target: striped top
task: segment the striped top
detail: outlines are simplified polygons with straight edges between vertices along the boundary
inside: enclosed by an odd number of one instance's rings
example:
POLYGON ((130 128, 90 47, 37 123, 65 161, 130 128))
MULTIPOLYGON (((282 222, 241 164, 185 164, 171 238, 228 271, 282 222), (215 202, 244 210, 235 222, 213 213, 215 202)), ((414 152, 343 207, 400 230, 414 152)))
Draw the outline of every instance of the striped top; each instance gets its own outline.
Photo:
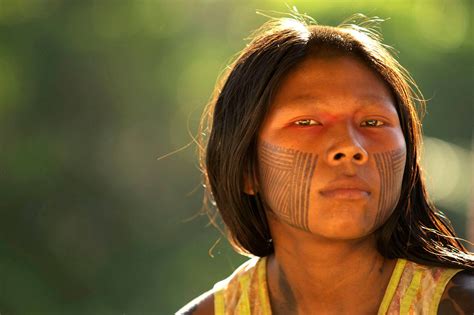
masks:
MULTIPOLYGON (((398 259, 377 314, 407 314, 436 315, 440 299, 449 280, 462 269, 453 269, 421 265, 404 259, 398 259)), ((260 258, 256 257, 249 260, 243 264, 228 278, 215 284, 214 289, 214 309, 215 315, 271 315, 271 309, 266 280, 266 257, 260 258)))

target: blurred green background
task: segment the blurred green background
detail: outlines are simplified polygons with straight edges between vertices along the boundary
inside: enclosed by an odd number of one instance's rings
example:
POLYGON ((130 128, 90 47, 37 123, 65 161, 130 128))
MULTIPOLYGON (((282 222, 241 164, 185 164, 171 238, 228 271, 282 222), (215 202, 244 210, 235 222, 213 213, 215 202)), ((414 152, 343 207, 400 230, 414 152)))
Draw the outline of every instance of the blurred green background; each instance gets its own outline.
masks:
MULTIPOLYGON (((162 160, 156 159, 186 145, 196 133, 200 113, 208 100, 218 76, 234 54, 244 47, 246 37, 267 19, 255 10, 289 12, 284 1, 223 1, 119 0, 113 1, 1 0, 0 8, 0 314, 170 314, 226 276, 245 259, 233 253, 224 239, 217 243, 211 257, 208 252, 221 235, 197 214, 201 207, 202 190, 194 144, 162 160)), ((336 25, 350 15, 358 12, 387 19, 382 25, 385 42, 399 50, 399 58, 416 79, 429 103, 424 126, 426 135, 424 164, 428 174, 429 187, 437 205, 449 215, 459 235, 470 239, 468 209, 473 206, 472 191, 473 44, 472 25, 473 2, 468 0, 390 1, 329 1, 285 1, 324 24, 336 25)))

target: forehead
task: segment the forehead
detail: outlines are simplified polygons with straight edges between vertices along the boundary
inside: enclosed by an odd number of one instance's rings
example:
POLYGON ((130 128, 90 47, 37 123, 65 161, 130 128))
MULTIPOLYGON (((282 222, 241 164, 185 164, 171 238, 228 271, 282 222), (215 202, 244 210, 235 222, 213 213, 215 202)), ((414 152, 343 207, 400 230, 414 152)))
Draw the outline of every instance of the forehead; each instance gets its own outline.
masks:
MULTIPOLYGON (((305 104, 318 104, 322 106, 329 103, 333 108, 335 103, 342 105, 354 104, 371 106, 386 105, 387 109, 394 110, 394 100, 389 87, 382 77, 357 57, 347 56, 321 57, 311 57, 304 60, 292 69, 282 80, 272 103, 272 109, 290 108, 294 106, 305 106, 305 104)), ((338 109, 348 108, 348 106, 338 106, 338 109)))

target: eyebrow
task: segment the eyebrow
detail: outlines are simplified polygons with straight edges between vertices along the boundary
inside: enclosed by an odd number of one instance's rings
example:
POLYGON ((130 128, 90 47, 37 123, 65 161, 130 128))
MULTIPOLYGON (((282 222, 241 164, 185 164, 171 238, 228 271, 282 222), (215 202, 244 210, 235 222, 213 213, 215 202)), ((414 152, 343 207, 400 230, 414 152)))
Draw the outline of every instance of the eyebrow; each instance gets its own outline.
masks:
MULTIPOLYGON (((279 110, 280 109, 290 109, 294 107, 300 107, 302 106, 307 107, 317 105, 328 106, 325 100, 312 95, 305 94, 301 94, 292 98, 288 101, 275 104, 274 108, 279 110)), ((364 106, 374 107, 380 104, 386 104, 389 99, 392 103, 391 99, 370 94, 368 94, 358 98, 358 103, 364 106)))

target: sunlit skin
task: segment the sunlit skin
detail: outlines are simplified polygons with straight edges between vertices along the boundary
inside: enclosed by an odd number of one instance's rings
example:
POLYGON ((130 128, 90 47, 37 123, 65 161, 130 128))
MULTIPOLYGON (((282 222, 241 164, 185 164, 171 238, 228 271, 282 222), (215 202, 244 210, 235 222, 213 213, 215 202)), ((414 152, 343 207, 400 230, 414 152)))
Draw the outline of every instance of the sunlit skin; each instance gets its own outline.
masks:
MULTIPOLYGON (((398 202, 406 159, 406 146, 393 98, 388 87, 380 77, 360 60, 350 56, 316 57, 304 61, 292 70, 282 82, 260 131, 258 142, 258 177, 255 182, 247 177, 244 190, 248 194, 258 194, 264 201, 275 252, 267 258, 267 288, 273 314, 377 314, 396 262, 382 257, 376 249, 374 231, 386 222, 398 202)), ((469 293, 472 289, 472 276, 462 271, 451 280, 440 300, 439 314, 470 314, 473 307, 469 293)), ((214 314, 213 289, 187 304, 179 314, 214 314)))
POLYGON ((269 257, 267 268, 270 297, 274 314, 310 314, 316 310, 321 314, 376 314, 396 261, 384 259, 376 250, 373 232, 385 222, 394 209, 399 197, 405 162, 406 146, 391 92, 382 79, 359 59, 348 56, 316 57, 305 60, 289 73, 280 86, 259 135, 259 186, 251 189, 262 195, 267 205, 267 215, 276 253, 269 257))

